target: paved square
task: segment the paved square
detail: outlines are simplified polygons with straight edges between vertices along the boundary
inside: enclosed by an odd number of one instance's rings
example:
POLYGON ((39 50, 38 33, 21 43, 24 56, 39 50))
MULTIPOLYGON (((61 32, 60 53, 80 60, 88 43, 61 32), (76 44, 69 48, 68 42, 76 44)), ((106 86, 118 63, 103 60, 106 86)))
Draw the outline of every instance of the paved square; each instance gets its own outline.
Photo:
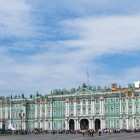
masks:
POLYGON ((83 137, 82 134, 70 134, 66 135, 62 134, 55 134, 54 136, 50 134, 40 134, 36 135, 32 134, 30 135, 21 135, 23 136, 16 135, 12 136, 14 135, 8 136, 0 136, 0 140, 140 140, 140 133, 123 133, 119 134, 111 134, 113 135, 107 134, 103 134, 100 136, 99 137, 96 133, 94 136, 95 137, 86 137, 88 136, 83 137))

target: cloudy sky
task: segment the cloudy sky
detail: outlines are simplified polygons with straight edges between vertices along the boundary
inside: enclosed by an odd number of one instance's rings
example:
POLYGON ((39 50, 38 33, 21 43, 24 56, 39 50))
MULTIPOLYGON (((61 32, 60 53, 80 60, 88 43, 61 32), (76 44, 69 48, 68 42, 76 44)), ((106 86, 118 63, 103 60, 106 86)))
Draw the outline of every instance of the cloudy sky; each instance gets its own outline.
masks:
POLYGON ((74 87, 76 88, 84 82, 87 82, 87 70, 88 68, 89 82, 92 86, 97 85, 108 86, 114 82, 120 85, 126 86, 128 83, 140 80, 140 4, 140 0, 61 0, 0 0, 0 95, 20 94, 23 93, 27 95, 36 93, 36 91, 43 94, 49 93, 52 89, 65 88, 69 89, 74 87))

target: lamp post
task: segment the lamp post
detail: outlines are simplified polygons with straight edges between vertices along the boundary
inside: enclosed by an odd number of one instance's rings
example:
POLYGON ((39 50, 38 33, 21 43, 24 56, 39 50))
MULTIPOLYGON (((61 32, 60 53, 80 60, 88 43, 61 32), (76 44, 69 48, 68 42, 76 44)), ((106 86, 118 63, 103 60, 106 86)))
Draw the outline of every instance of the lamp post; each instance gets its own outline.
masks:
POLYGON ((22 132, 22 120, 25 115, 23 112, 23 110, 21 110, 21 113, 20 111, 19 116, 21 120, 21 134, 22 132))

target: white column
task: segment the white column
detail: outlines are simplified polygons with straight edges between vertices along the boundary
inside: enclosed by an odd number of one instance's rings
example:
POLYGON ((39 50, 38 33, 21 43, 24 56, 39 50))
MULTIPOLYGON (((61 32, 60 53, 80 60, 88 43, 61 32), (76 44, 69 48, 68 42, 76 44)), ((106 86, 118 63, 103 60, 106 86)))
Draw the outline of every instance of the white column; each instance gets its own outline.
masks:
POLYGON ((105 114, 104 101, 104 97, 102 100, 102 114, 104 115, 105 114))
POLYGON ((126 128, 129 129, 129 125, 128 116, 126 119, 126 128))
POLYGON ((95 115, 95 100, 93 98, 93 115, 95 115))
POLYGON ((77 119, 77 130, 80 129, 79 126, 79 121, 77 119))
POLYGON ((52 130, 52 120, 50 120, 50 130, 52 130))
POLYGON ((46 121, 47 113, 47 102, 45 102, 45 131, 47 128, 47 119, 46 121))
POLYGON ((92 120, 90 118, 89 123, 89 129, 92 129, 92 120))
POLYGON ((74 115, 75 117, 77 113, 76 112, 76 97, 74 100, 74 115))
POLYGON ((12 103, 10 103, 10 122, 9 122, 11 125, 12 115, 12 103))
POLYGON ((122 122, 123 124, 122 119, 121 117, 119 123, 120 121, 120 129, 122 129, 122 122))
POLYGON ((69 121, 65 120, 65 129, 68 130, 69 129, 68 126, 68 122, 69 121))
POLYGON ((126 97, 126 114, 128 114, 128 97, 126 97))
POLYGON ((40 120, 42 117, 42 103, 40 103, 40 120))
POLYGON ((86 115, 88 115, 88 100, 86 100, 86 115))
POLYGON ((80 115, 83 115, 83 106, 82 108, 83 103, 81 99, 80 102, 80 107, 81 105, 80 115))
POLYGON ((102 103, 101 98, 99 102, 100 104, 100 111, 99 113, 101 116, 102 112, 102 103))
POLYGON ((68 109, 67 107, 68 111, 68 117, 70 115, 69 106, 69 100, 68 102, 68 109))
POLYGON ((93 118, 92 123, 92 129, 95 129, 95 123, 93 118))
POLYGON ((68 116, 68 101, 66 99, 65 106, 66 106, 65 111, 65 116, 68 116))
POLYGON ((119 98, 120 102, 120 116, 122 113, 122 98, 121 97, 119 98))
POLYGON ((26 115, 23 117, 22 125, 23 123, 23 128, 25 131, 26 127, 26 116, 27 118, 26 113, 26 106, 25 101, 23 101, 22 106, 23 113, 26 115))
POLYGON ((37 102, 35 102, 35 128, 38 128, 38 124, 37 119, 38 115, 37 117, 37 109, 38 111, 37 106, 37 102))
POLYGON ((103 118, 101 122, 101 129, 104 129, 105 127, 105 119, 103 118))
POLYGON ((42 103, 40 103, 40 114, 39 118, 40 116, 39 120, 40 124, 40 128, 43 128, 42 123, 42 103))
POLYGON ((74 120, 74 126, 75 128, 73 129, 77 130, 77 120, 74 120))
POLYGON ((93 97, 91 97, 91 115, 93 115, 93 97))
POLYGON ((133 115, 132 124, 133 130, 135 127, 135 117, 133 115))
POLYGON ((132 114, 135 114, 135 97, 133 95, 132 100, 132 114))

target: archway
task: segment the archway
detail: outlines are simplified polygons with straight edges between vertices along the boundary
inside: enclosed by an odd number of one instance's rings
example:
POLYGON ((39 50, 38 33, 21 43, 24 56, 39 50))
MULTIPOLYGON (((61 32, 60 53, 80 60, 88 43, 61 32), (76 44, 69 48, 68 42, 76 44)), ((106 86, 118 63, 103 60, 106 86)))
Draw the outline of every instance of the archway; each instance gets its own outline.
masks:
POLYGON ((95 119, 95 130, 97 130, 101 129, 101 123, 100 119, 95 119))
POLYGON ((69 121, 69 128, 70 130, 74 130, 74 121, 75 120, 71 119, 69 121))
POLYGON ((89 129, 89 124, 88 119, 81 119, 80 124, 80 128, 81 130, 85 130, 89 129))

